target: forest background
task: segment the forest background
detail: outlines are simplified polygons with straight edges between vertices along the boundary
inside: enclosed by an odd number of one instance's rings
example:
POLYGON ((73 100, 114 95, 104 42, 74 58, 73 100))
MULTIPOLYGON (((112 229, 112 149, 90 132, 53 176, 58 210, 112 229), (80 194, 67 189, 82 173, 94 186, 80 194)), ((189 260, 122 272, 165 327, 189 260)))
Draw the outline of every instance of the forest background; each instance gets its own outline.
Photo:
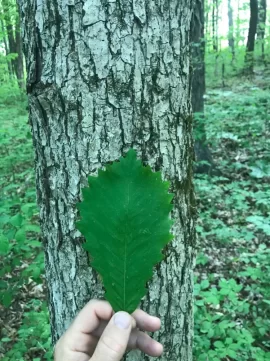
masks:
MULTIPOLYGON (((249 360, 270 361, 270 215, 270 154, 269 150, 270 122, 270 1, 260 0, 207 0, 202 8, 202 2, 197 0, 197 4, 192 43, 195 90, 193 92, 195 149, 197 156, 195 167, 195 183, 199 216, 197 224, 198 248, 194 293, 195 299, 194 360, 199 361, 249 360), (202 26, 204 19, 204 34, 202 26)), ((0 204, 0 357, 3 361, 42 360, 51 360, 50 329, 46 300, 46 285, 44 277, 44 259, 40 238, 40 230, 36 203, 33 146, 27 116, 27 102, 25 90, 25 68, 20 35, 19 16, 15 0, 0 0, 0 189, 1 193, 0 204)))

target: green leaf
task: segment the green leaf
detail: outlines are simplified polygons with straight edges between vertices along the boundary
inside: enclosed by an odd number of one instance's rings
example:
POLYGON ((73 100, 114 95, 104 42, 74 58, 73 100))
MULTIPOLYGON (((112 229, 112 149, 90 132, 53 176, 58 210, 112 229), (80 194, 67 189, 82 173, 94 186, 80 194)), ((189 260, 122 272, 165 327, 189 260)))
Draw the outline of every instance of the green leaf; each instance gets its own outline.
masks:
POLYGON ((84 201, 76 206, 80 211, 81 220, 77 223, 77 227, 86 238, 85 248, 91 255, 91 265, 102 277, 106 292, 105 297, 111 304, 115 312, 122 310, 132 313, 138 306, 140 300, 146 293, 145 283, 151 278, 153 267, 163 259, 162 248, 174 238, 169 232, 173 222, 169 218, 169 213, 173 207, 171 203, 173 195, 168 193, 170 183, 162 181, 160 172, 153 173, 149 166, 145 167, 136 158, 136 152, 131 148, 125 158, 121 158, 119 162, 115 162, 111 165, 107 165, 105 171, 99 170, 98 177, 88 177, 89 187, 82 190, 84 201))
POLYGON ((220 348, 224 348, 225 347, 223 342, 219 341, 215 341, 217 342, 214 342, 214 346, 220 349, 220 348))
POLYGON ((237 359, 237 355, 235 351, 231 349, 229 349, 227 350, 227 354, 230 358, 234 359, 237 359))
POLYGON ((27 224, 25 227, 26 231, 37 232, 35 233, 40 233, 40 227, 39 225, 31 224, 27 224))
POLYGON ((24 204, 21 208, 21 211, 29 217, 31 217, 37 209, 37 207, 36 203, 26 203, 28 204, 24 204))
POLYGON ((12 301, 12 294, 9 292, 7 291, 3 293, 2 298, 2 303, 5 307, 9 307, 11 305, 12 301))
POLYGON ((15 216, 11 217, 9 221, 14 227, 18 227, 18 228, 22 225, 23 219, 22 215, 19 213, 18 212, 15 216))
POLYGON ((204 289, 208 288, 210 284, 208 279, 206 279, 202 281, 201 284, 201 289, 204 289))
POLYGON ((9 337, 5 337, 1 339, 1 342, 5 342, 3 343, 8 342, 12 341, 9 337))
POLYGON ((0 256, 3 256, 7 254, 9 250, 9 242, 7 238, 3 235, 0 234, 0 256))
POLYGON ((15 240, 16 238, 17 242, 21 243, 25 242, 26 238, 25 228, 23 227, 21 228, 17 231, 15 235, 15 240))

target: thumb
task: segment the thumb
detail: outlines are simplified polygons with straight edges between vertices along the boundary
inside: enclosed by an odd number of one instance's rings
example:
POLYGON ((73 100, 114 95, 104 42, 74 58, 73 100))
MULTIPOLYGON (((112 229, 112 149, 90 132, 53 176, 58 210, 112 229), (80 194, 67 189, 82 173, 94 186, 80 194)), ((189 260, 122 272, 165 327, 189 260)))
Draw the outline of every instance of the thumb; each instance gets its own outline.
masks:
POLYGON ((111 319, 100 338, 93 355, 90 361, 120 361, 122 358, 126 350, 132 328, 136 326, 135 320, 126 312, 120 311, 115 314, 111 319))

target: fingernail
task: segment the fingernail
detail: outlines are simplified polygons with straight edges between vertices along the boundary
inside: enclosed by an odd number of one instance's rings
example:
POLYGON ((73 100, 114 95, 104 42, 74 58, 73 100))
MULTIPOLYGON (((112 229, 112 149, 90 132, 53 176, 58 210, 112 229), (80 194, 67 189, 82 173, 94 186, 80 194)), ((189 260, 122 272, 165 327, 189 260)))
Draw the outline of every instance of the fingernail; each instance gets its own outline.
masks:
POLYGON ((116 326, 122 329, 126 329, 130 326, 131 322, 131 318, 129 314, 121 311, 121 312, 116 313, 114 316, 114 322, 116 326))

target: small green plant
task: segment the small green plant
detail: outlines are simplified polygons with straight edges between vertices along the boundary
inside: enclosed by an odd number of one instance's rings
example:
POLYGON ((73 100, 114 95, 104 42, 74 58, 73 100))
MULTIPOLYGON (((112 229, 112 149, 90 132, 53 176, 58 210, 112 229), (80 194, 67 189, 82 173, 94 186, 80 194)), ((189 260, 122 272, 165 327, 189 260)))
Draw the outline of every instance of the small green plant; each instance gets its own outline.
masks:
POLYGON ((12 344, 12 339, 5 335, 0 341, 0 351, 10 343, 12 347, 1 360, 4 361, 21 361, 30 360, 34 361, 48 360, 52 360, 52 352, 50 336, 50 328, 49 317, 46 303, 44 303, 39 300, 32 300, 27 304, 22 323, 16 335, 16 343, 12 344))
MULTIPOLYGON (((209 274, 207 279, 203 279, 195 284, 195 354, 196 360, 201 361, 213 360, 218 361, 228 358, 238 360, 253 360, 260 361, 269 359, 270 353, 266 351, 270 345, 269 339, 270 331, 269 306, 270 302, 268 298, 270 294, 270 289, 268 280, 268 276, 270 271, 270 251, 266 249, 266 245, 261 245, 258 252, 251 254, 243 254, 239 257, 239 261, 244 263, 243 271, 238 272, 239 277, 244 277, 240 285, 233 279, 217 279, 217 275, 213 274, 209 274), (244 296, 249 294, 253 294, 253 299, 244 296), (262 350, 259 346, 263 346, 262 350)), ((198 264, 207 263, 207 258, 201 254, 198 260, 198 264)))
POLYGON ((0 329, 0 359, 6 361, 51 360, 50 332, 48 314, 46 303, 37 297, 44 298, 40 293, 31 295, 31 290, 44 286, 44 257, 40 240, 40 228, 38 222, 38 213, 34 180, 33 159, 33 152, 29 126, 28 126, 25 106, 19 97, 12 100, 6 92, 6 98, 2 99, 1 87, 0 96, 0 154, 1 158, 0 171, 0 301, 0 316, 2 323, 0 329), (15 321, 17 329, 10 325, 10 319, 15 321), (21 314, 21 304, 26 313, 21 314))

